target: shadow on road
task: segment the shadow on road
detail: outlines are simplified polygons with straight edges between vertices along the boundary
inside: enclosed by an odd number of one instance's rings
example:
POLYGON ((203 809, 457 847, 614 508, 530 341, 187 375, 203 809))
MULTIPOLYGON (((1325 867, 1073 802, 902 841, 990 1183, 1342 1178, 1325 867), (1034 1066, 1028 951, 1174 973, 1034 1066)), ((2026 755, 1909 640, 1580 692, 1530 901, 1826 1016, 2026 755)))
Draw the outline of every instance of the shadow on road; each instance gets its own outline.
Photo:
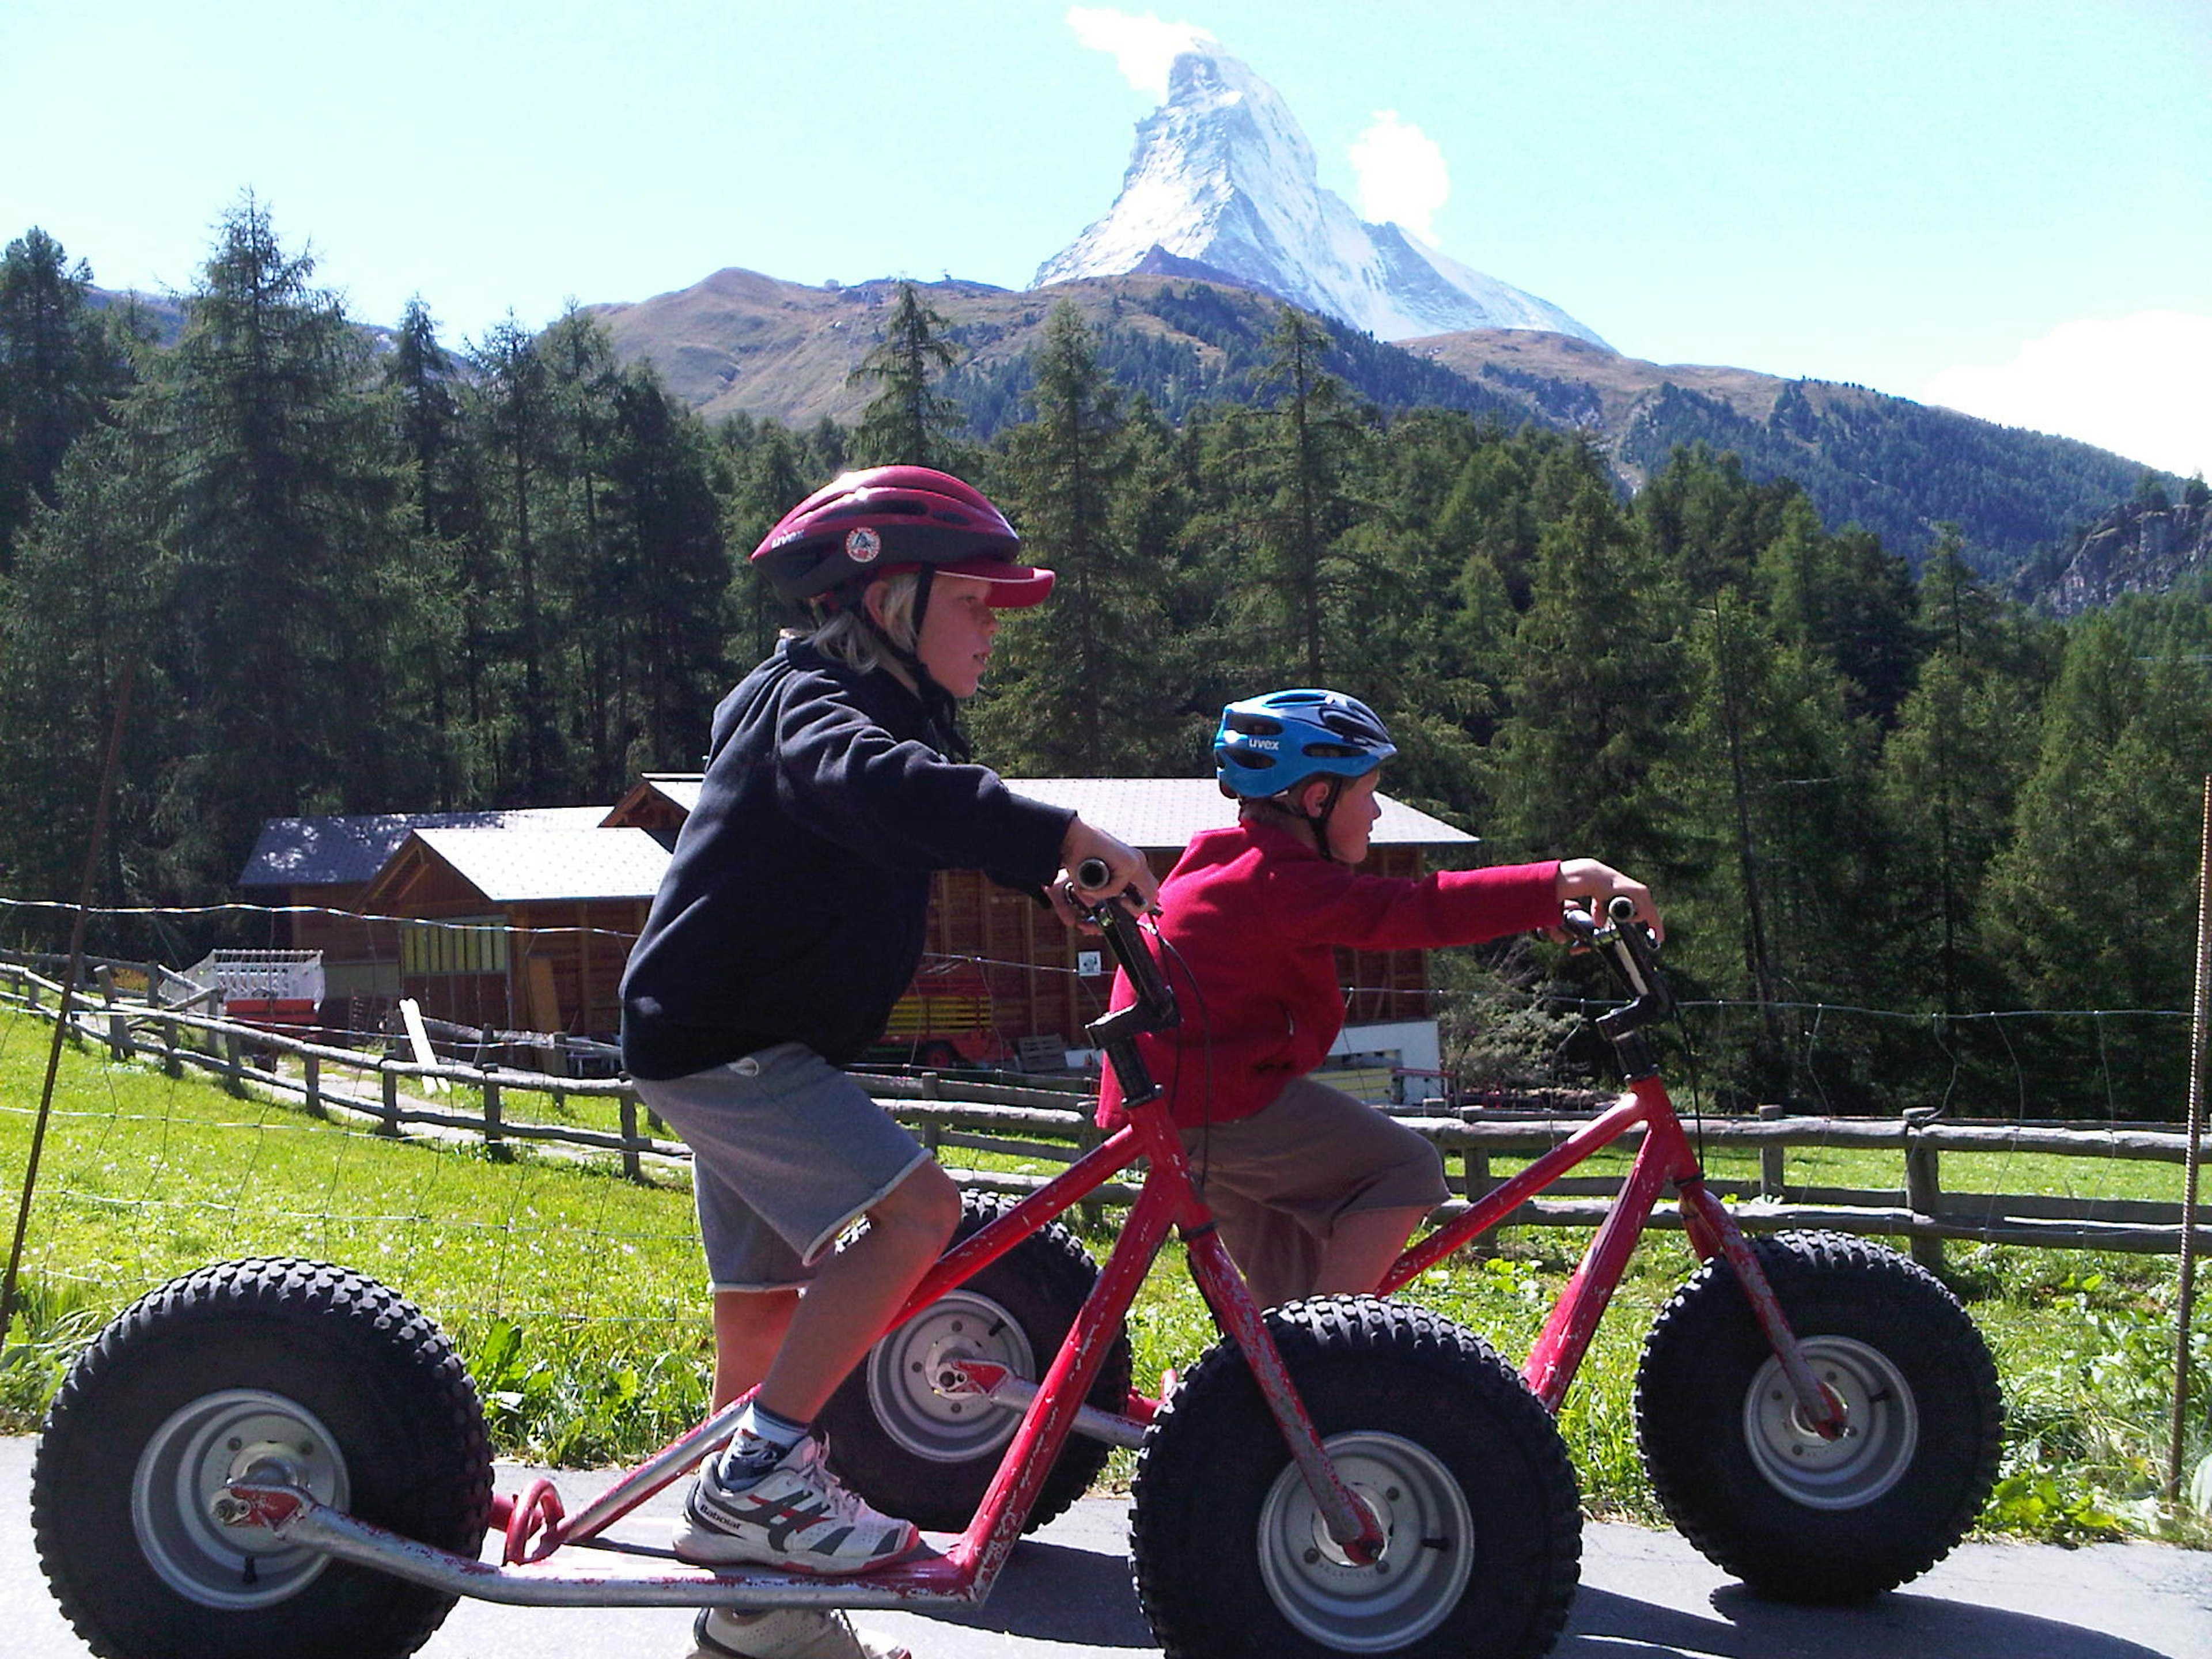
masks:
POLYGON ((1773 1659, 1784 1654, 1809 1659, 2166 1659, 2159 1651, 2077 1625, 1903 1590, 1851 1607, 1810 1607, 1769 1601, 1733 1584, 1712 1592, 1709 1617, 1583 1586, 1575 1602, 1568 1633, 1553 1653, 1559 1659, 1773 1659))
POLYGON ((982 1607, 926 1613, 933 1621, 1044 1640, 1079 1648, 1156 1650, 1156 1640, 1139 1612, 1125 1559, 1032 1538, 1024 1540, 982 1607))

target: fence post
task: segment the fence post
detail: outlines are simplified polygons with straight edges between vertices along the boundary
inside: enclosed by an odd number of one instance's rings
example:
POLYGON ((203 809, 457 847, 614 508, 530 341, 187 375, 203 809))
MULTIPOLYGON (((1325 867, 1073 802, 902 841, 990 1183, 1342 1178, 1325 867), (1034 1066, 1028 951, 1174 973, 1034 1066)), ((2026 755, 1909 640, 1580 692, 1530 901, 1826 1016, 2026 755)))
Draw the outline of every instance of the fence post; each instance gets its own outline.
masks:
POLYGON ((225 1030, 222 1034, 222 1048, 225 1065, 227 1090, 234 1095, 243 1096, 242 1045, 235 1030, 225 1030))
POLYGON ((118 1063, 128 1060, 133 1053, 133 1045, 126 1018, 118 1012, 111 1012, 108 1017, 109 1045, 112 1060, 118 1063))
MULTIPOLYGON (((1935 1109, 1917 1108, 1904 1111, 1906 1134, 1905 1170, 1907 1206, 1917 1220, 1933 1220, 1942 1206, 1938 1152, 1926 1141, 1923 1130, 1936 1117, 1935 1109)), ((1944 1246, 1942 1238, 1915 1236, 1910 1240, 1911 1259, 1932 1273, 1941 1273, 1944 1264, 1944 1246)))
MULTIPOLYGON (((1465 1198, 1472 1205, 1493 1186, 1488 1152, 1481 1146, 1471 1146, 1463 1150, 1462 1156, 1463 1191, 1465 1198)), ((1466 1248, 1479 1257, 1487 1258, 1497 1254, 1498 1228, 1492 1227, 1474 1237, 1466 1248)))
MULTIPOLYGON (((921 1139, 934 1160, 941 1146, 942 1125, 933 1117, 923 1121, 921 1139)), ((924 1072, 919 1078, 919 1097, 921 1100, 933 1102, 939 1098, 939 1077, 935 1072, 924 1072)))
POLYGON ((179 1038, 178 1022, 173 1017, 164 1017, 160 1022, 163 1044, 163 1071, 172 1079, 182 1076, 182 1065, 179 1048, 179 1038))
MULTIPOLYGON (((1763 1199, 1782 1200, 1785 1190, 1785 1149, 1780 1143, 1763 1145, 1760 1151, 1759 1195, 1763 1199)), ((1779 1103, 1759 1104, 1756 1115, 1762 1120, 1777 1120, 1784 1115, 1785 1107, 1779 1103)))
POLYGON ((104 963, 97 966, 94 970, 96 981, 100 990, 103 1007, 112 1008, 115 1000, 113 971, 112 966, 104 963))
POLYGON ((398 1097, 398 1075, 386 1064, 380 1064, 379 1069, 381 1086, 382 1115, 374 1133, 394 1137, 400 1135, 399 1110, 398 1097))
POLYGON ((303 1088, 303 1103, 305 1110, 309 1115, 319 1118, 326 1115, 321 1101, 319 1080, 320 1063, 319 1055, 309 1053, 302 1055, 303 1088))
POLYGON ((483 1137, 487 1156, 495 1160, 504 1160, 512 1156, 501 1133, 502 1105, 501 1086, 494 1078, 485 1075, 481 1083, 483 1103, 483 1137))
POLYGON ((633 1090, 626 1088, 618 1097, 620 1130, 623 1145, 621 1155, 623 1173, 628 1179, 642 1181, 642 1173, 638 1141, 638 1097, 633 1090))
MULTIPOLYGON (((1086 1155, 1102 1143, 1103 1133, 1089 1115, 1079 1117, 1078 1142, 1082 1152, 1086 1155)), ((1091 1195, 1080 1202, 1079 1207, 1086 1231, 1098 1231, 1103 1225, 1103 1206, 1095 1188, 1091 1195)))

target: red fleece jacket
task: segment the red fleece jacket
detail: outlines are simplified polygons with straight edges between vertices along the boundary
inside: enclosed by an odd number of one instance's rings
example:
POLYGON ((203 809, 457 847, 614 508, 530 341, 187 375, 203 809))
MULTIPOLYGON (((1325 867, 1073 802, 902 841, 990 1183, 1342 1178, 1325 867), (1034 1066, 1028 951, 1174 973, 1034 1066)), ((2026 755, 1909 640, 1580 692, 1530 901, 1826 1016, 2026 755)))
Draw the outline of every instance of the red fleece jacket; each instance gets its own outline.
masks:
MULTIPOLYGON (((1466 945, 1557 924, 1557 861, 1434 873, 1417 880, 1363 875, 1323 857, 1287 829, 1261 821, 1198 835, 1161 886, 1159 931, 1171 951, 1156 951, 1182 1013, 1176 1030, 1139 1038, 1141 1049, 1180 1126, 1247 1117, 1270 1104, 1286 1084, 1318 1066, 1343 1028, 1343 1005, 1334 949, 1398 950, 1466 945)), ((1120 1088, 1109 1066, 1102 1088, 1097 1121, 1109 1128, 1121 1122, 1120 1088)), ((1134 1000, 1125 975, 1116 975, 1110 1006, 1119 1008, 1134 1000)))

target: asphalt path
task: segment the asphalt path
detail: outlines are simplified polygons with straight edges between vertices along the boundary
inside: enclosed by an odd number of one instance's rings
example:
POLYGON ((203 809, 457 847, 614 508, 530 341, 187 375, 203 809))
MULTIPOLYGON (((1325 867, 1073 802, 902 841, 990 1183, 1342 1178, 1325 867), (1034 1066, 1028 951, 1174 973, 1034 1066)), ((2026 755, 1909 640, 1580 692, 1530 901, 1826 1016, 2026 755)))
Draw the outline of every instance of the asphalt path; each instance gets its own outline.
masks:
MULTIPOLYGON (((2212 1659, 2212 1555, 2142 1544, 2085 1547, 1966 1544, 1920 1580, 1861 1607, 1814 1609, 1761 1601, 1717 1571, 1677 1535, 1607 1523, 1586 1526, 1581 1589, 1556 1659, 2212 1659)), ((869 1613, 861 1622, 910 1646, 918 1659, 1148 1659, 1158 1652, 1139 1612, 1127 1572, 1124 1502, 1092 1497, 1024 1543, 981 1607, 932 1614, 869 1613)), ((675 1659, 690 1652, 689 1613, 672 1609, 554 1610, 460 1602, 422 1652, 424 1659, 675 1659)), ((88 1652, 58 1611, 35 1564, 27 1522, 31 1440, 0 1438, 0 1655, 11 1659, 85 1659, 88 1652)), ((572 1510, 611 1477, 568 1470, 555 1476, 572 1510)), ((500 1488, 517 1491, 538 1472, 501 1465, 500 1488)), ((663 1493, 629 1527, 673 1512, 675 1496, 663 1493)))

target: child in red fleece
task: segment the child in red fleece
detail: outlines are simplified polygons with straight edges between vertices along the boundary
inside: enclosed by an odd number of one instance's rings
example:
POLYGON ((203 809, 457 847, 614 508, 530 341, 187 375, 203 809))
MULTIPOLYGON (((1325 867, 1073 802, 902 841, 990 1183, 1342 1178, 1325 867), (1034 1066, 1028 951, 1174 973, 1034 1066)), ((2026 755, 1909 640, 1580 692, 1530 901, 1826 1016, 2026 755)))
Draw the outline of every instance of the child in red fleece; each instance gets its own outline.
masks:
MULTIPOLYGON (((1564 901, 1627 896, 1656 931, 1659 919, 1644 885, 1587 858, 1432 874, 1416 881, 1358 874, 1376 817, 1379 768, 1396 751, 1382 721, 1362 702, 1334 691, 1291 689, 1227 705, 1213 749, 1222 790, 1242 803, 1237 826, 1197 836, 1159 889, 1163 966, 1184 1009, 1176 1029, 1139 1039, 1193 1157, 1224 1240, 1263 1306, 1321 1293, 1370 1291, 1425 1216, 1449 1195, 1438 1152, 1413 1131, 1309 1076, 1330 1049, 1344 1024, 1334 949, 1399 950, 1466 945, 1557 926, 1564 901)), ((1119 1123, 1119 1087, 1109 1073, 1101 1097, 1101 1124, 1119 1123)), ((1114 1005, 1133 999, 1126 980, 1116 980, 1114 1005)))

